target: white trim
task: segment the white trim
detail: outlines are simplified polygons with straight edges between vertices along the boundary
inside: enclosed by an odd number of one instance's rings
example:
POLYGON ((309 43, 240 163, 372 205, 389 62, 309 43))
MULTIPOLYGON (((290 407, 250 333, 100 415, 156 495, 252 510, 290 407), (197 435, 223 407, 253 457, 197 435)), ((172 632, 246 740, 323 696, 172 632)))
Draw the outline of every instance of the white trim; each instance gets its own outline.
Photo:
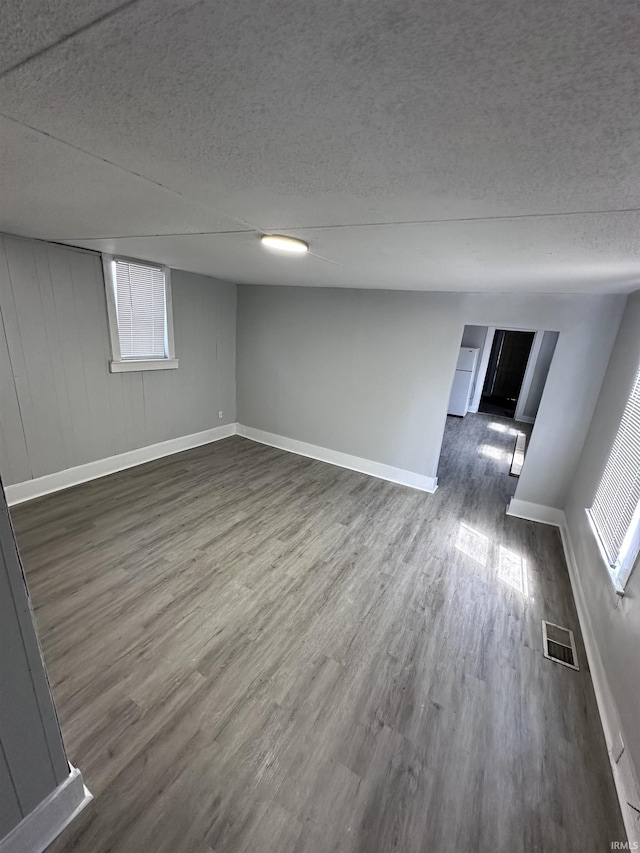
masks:
POLYGON ((560 509, 522 500, 512 498, 507 508, 506 513, 508 515, 531 521, 552 525, 560 528, 565 522, 564 512, 560 509))
POLYGON ((178 363, 176 358, 173 319, 172 287, 171 282, 171 269, 167 266, 163 266, 165 281, 165 304, 166 326, 166 352, 167 360, 172 360, 176 362, 175 366, 177 367, 178 363))
POLYGON ((0 853, 42 853, 65 828, 86 806, 93 799, 92 795, 84 785, 80 771, 70 765, 70 772, 68 778, 56 788, 7 835, 0 842, 0 853))
POLYGON ((621 728, 617 708, 609 687, 605 669, 593 631, 569 530, 565 520, 560 527, 560 532, 571 585, 599 712, 625 828, 629 843, 638 845, 629 849, 640 849, 640 817, 630 804, 640 809, 640 787, 635 777, 635 772, 628 752, 625 748, 616 762, 615 755, 621 735, 621 728))
POLYGON ((514 421, 524 423, 530 424, 534 424, 535 422, 535 417, 520 415, 522 416, 517 417, 517 419, 514 415, 514 421))
MULTIPOLYGON (((543 340, 544 331, 540 330, 536 330, 530 351, 518 398, 514 415, 514 421, 522 420, 522 414, 527 402, 539 356, 543 340)), ((535 419, 531 419, 529 422, 533 423, 535 419)))
POLYGON ((179 363, 175 356, 171 278, 171 269, 165 265, 108 253, 101 254, 111 352, 111 359, 109 363, 109 369, 111 373, 167 369, 178 369, 179 363), (162 359, 136 360, 122 360, 117 318, 117 311, 115 294, 114 265, 115 260, 119 260, 162 270, 164 274, 166 334, 165 345, 166 357, 162 359))
POLYGON ((599 552, 600 557, 617 594, 622 596, 626 585, 637 562, 640 554, 640 503, 634 512, 634 517, 625 537, 618 559, 614 565, 611 564, 595 520, 592 515, 591 508, 585 508, 586 516, 599 552))
POLYGON ((113 263, 114 257, 110 254, 102 253, 101 257, 103 272, 103 279, 105 291, 108 325, 112 360, 111 364, 122 362, 117 322, 117 312, 115 296, 115 289, 113 279, 113 263))
POLYGON ((109 362, 109 369, 111 373, 116 373, 149 370, 178 369, 179 363, 179 359, 165 359, 141 360, 123 360, 119 361, 113 360, 109 362))
POLYGON ((237 428, 237 434, 251 440, 283 450, 362 473, 429 493, 434 493, 437 488, 437 477, 431 477, 329 449, 250 427, 238 423, 237 428))
POLYGON ((32 499, 95 479, 166 456, 223 439, 236 433, 236 425, 233 423, 162 442, 71 468, 17 484, 6 486, 5 491, 9 507, 32 499))
POLYGON ((479 366, 476 375, 474 392, 469 411, 474 413, 478 412, 487 371, 494 338, 497 327, 488 326, 479 366))
POLYGON ((585 514, 599 554, 600 559, 617 595, 624 596, 624 586, 618 578, 614 568, 610 565, 609 560, 595 523, 589 508, 585 508, 585 514))
POLYGON ((625 748, 617 762, 614 755, 621 737, 621 727, 615 702, 609 688, 605 669, 593 631, 575 555, 564 511, 555 508, 519 500, 512 499, 507 511, 508 515, 557 526, 560 533, 571 586, 600 717, 616 789, 629 842, 638 844, 640 850, 640 816, 629 804, 633 803, 636 808, 640 808, 640 790, 628 752, 625 748))
POLYGON ((535 336, 531 348, 514 415, 514 420, 533 424, 536 418, 523 417, 520 413, 526 403, 542 344, 545 329, 518 328, 501 325, 499 326, 488 326, 482 355, 476 377, 476 384, 471 404, 469 408, 469 412, 478 412, 489 363, 495 333, 499 330, 511 331, 534 332, 535 336))
POLYGON ((233 423, 141 448, 60 471, 31 480, 5 487, 8 506, 12 506, 138 465, 238 434, 260 443, 363 473, 433 494, 437 488, 437 477, 431 477, 380 463, 364 459, 233 423))

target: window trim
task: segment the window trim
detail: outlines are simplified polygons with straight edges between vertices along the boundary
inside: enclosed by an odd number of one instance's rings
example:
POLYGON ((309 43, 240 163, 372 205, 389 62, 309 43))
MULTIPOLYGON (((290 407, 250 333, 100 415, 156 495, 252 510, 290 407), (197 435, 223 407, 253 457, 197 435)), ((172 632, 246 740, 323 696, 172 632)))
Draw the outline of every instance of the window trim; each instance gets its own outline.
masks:
POLYGON ((590 527, 597 544, 600 556, 607 570, 608 574, 617 594, 623 597, 625 587, 634 569, 640 562, 640 501, 636 506, 617 555, 614 562, 604 543, 596 518, 592 511, 594 502, 601 485, 621 429, 628 406, 631 401, 640 373, 640 365, 635 374, 627 397, 627 401, 620 416, 620 421, 611 445, 608 456, 595 489, 591 504, 585 510, 590 527))
POLYGON ((585 508, 585 512, 592 534, 597 546, 600 558, 606 570, 610 580, 617 595, 621 597, 624 596, 624 586, 628 578, 628 574, 624 584, 618 576, 618 572, 616 568, 611 566, 597 528, 589 508, 585 508))
POLYGON ((624 588, 634 568, 638 563, 640 556, 640 502, 637 507, 631 524, 628 530, 620 552, 619 560, 616 572, 617 579, 622 586, 624 588))
POLYGON ((163 265, 121 255, 102 253, 102 260, 107 310, 107 316, 110 340, 111 356, 109 367, 111 373, 131 372, 138 371, 172 369, 178 369, 179 361, 175 356, 175 348, 173 322, 173 313, 170 268, 163 265), (114 274, 114 264, 116 260, 142 265, 163 271, 165 284, 165 301, 167 344, 168 353, 163 359, 123 359, 121 353, 117 316, 114 274))

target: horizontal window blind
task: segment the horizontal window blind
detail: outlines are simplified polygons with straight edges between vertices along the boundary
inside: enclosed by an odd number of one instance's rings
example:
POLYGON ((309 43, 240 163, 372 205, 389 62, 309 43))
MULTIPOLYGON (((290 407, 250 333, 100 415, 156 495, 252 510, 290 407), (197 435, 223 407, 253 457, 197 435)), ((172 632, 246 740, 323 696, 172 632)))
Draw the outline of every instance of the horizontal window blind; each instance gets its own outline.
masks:
POLYGON ((640 368, 636 375, 629 399, 626 405, 619 428, 590 512, 611 565, 615 567, 627 534, 637 515, 637 509, 640 502, 640 368))
POLYGON ((122 359, 161 359, 166 357, 166 310, 165 275, 162 269, 132 262, 116 259, 114 275, 116 294, 116 307, 119 338, 122 359))

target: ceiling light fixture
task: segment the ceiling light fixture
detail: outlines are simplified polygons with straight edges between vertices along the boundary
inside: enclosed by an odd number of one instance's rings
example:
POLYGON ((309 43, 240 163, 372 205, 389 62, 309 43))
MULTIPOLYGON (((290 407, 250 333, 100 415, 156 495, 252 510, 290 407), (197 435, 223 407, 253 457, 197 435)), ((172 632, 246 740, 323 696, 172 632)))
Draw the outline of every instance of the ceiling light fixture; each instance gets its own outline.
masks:
POLYGON ((297 254, 303 254, 309 251, 309 244, 299 239, 281 235, 261 235, 261 243, 268 248, 288 253, 297 254))

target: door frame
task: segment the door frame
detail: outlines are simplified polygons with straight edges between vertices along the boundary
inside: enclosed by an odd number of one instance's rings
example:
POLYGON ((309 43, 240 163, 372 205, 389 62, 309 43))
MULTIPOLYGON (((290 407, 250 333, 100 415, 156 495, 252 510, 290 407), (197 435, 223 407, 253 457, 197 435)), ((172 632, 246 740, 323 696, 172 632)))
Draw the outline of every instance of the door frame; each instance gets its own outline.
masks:
POLYGON ((478 412, 480 402, 488 368, 494 336, 497 330, 529 332, 534 332, 534 339, 532 343, 514 415, 514 420, 529 423, 534 423, 535 419, 522 414, 529 394, 545 330, 500 325, 488 327, 482 354, 476 377, 476 382, 473 396, 469 411, 478 412))

